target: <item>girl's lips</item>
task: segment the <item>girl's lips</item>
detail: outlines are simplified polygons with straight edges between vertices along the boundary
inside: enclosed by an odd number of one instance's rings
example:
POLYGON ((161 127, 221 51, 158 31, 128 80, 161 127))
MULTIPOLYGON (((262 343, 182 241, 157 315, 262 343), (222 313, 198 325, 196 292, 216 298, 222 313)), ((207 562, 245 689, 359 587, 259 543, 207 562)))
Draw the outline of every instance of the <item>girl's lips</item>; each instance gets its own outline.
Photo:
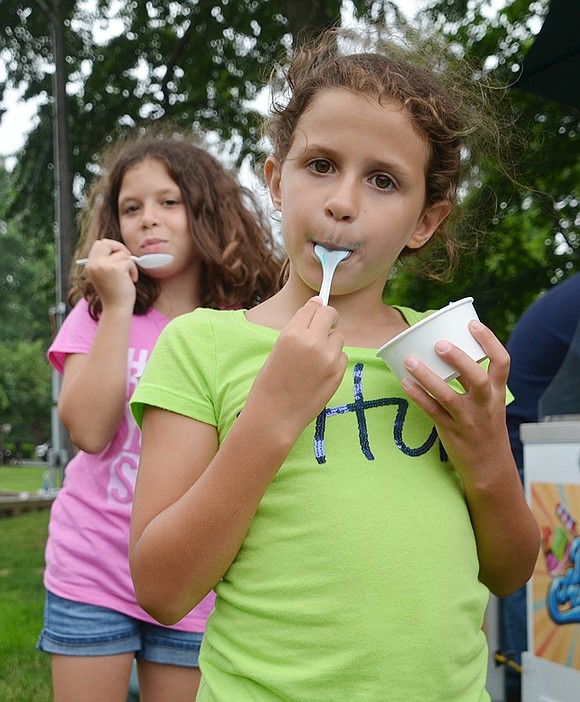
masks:
POLYGON ((157 253, 164 252, 165 247, 167 246, 167 242, 162 240, 155 239, 146 241, 140 247, 143 253, 157 253))

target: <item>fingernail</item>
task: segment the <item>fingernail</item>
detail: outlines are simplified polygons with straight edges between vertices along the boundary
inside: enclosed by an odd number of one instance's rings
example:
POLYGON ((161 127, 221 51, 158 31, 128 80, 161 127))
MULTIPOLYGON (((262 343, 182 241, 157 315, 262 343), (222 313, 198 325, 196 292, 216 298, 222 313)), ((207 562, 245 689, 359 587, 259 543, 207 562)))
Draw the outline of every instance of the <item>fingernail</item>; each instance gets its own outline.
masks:
POLYGON ((469 325, 473 330, 478 331, 483 330, 484 326, 480 321, 476 320, 471 320, 469 324, 469 325))
POLYGON ((405 359, 404 363, 404 367, 409 370, 415 370, 418 366, 419 365, 419 361, 417 357, 413 356, 410 356, 405 359))
POLYGON ((406 391, 407 391, 412 388, 413 384, 412 380, 406 377, 401 381, 402 388, 406 391))
POLYGON ((319 295, 313 297, 308 301, 315 302, 322 305, 323 304, 323 300, 321 296, 319 295))
POLYGON ((451 345, 449 342, 445 341, 440 341, 436 343, 435 348, 437 352, 445 353, 451 349, 451 345))

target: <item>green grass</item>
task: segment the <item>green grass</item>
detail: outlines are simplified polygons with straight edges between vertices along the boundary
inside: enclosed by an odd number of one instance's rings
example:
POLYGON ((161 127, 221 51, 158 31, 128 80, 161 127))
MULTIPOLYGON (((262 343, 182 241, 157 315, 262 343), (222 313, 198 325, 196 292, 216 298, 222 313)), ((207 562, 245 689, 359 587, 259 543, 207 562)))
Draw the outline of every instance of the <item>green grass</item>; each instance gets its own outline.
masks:
POLYGON ((51 468, 47 465, 42 466, 0 466, 0 490, 10 490, 14 491, 35 493, 43 487, 44 476, 51 468))
MULTIPOLYGON (((44 552, 49 514, 49 509, 0 520, 0 701, 5 702, 50 702, 52 698, 50 667, 50 657, 34 648, 42 625, 42 613, 44 598, 42 575, 44 564, 44 552)), ((5 488, 4 480, 7 476, 1 468, 0 488, 5 488)), ((15 467, 15 472, 39 470, 15 467)), ((23 489, 19 483, 17 489, 23 489)))

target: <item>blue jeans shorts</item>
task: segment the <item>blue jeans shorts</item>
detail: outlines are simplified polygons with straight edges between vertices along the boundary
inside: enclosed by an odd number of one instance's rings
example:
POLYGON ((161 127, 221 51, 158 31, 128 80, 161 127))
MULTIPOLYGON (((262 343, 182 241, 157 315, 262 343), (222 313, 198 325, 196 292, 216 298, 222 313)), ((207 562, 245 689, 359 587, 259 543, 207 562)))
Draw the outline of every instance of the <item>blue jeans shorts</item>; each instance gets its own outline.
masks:
POLYGON ((203 634, 181 631, 142 621, 107 608, 68 600, 47 592, 46 597, 43 628, 37 646, 40 650, 52 654, 79 656, 115 655, 134 652, 137 659, 155 663, 174 665, 184 667, 198 667, 198 658, 203 634))

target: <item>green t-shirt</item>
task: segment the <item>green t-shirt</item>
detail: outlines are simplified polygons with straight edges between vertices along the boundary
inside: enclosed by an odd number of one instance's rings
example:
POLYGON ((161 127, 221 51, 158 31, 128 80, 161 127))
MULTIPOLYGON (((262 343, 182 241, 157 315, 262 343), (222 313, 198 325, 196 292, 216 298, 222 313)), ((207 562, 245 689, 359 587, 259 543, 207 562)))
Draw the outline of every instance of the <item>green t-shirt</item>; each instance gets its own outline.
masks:
MULTIPOLYGON (((200 658, 203 677, 198 702, 402 702, 489 702, 485 688, 488 654, 482 624, 489 590, 477 580, 479 568, 475 539, 459 477, 447 459, 430 419, 403 394, 399 383, 373 349, 346 347, 348 366, 338 391, 318 418, 305 430, 266 492, 236 558, 216 588, 216 608, 209 620, 200 658)), ((220 442, 224 440, 242 408, 253 381, 279 335, 278 331, 247 322, 244 311, 197 310, 174 320, 161 335, 131 402, 138 422, 145 404, 161 407, 217 427, 220 442)), ((426 315, 400 308, 410 325, 426 315)))

